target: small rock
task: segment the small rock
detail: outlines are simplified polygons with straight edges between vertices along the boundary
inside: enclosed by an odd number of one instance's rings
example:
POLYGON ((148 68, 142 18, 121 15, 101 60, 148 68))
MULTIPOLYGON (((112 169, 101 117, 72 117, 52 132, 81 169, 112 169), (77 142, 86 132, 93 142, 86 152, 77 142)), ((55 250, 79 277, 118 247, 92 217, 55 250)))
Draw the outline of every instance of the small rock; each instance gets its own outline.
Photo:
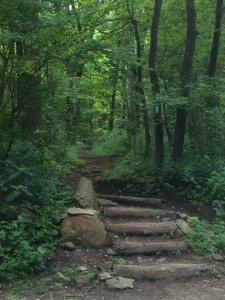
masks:
POLYGON ((153 258, 148 258, 147 261, 149 262, 151 262, 155 259, 153 258))
POLYGON ((106 254, 109 255, 113 256, 117 254, 116 253, 113 249, 109 248, 106 249, 106 254))
POLYGON ((143 261, 142 257, 138 257, 137 260, 137 262, 142 263, 143 261))
POLYGON ((84 272, 88 270, 87 267, 83 266, 79 266, 77 269, 79 270, 77 271, 84 272))
POLYGON ((215 254, 213 257, 214 260, 217 261, 224 261, 224 257, 219 254, 215 254))
POLYGON ((117 259, 116 263, 119 264, 125 264, 128 262, 124 259, 122 258, 118 258, 120 259, 117 259))
POLYGON ((178 219, 176 222, 177 227, 185 234, 189 234, 192 230, 188 223, 185 221, 181 219, 178 219))
POLYGON ((64 246, 66 248, 69 250, 73 250, 77 248, 76 247, 74 243, 73 242, 69 242, 69 241, 65 243, 64 246))
POLYGON ((75 277, 75 281, 76 285, 80 287, 84 285, 88 285, 89 284, 95 279, 96 275, 95 273, 89 273, 85 274, 80 274, 75 277))
POLYGON ((179 229, 177 229, 175 233, 175 237, 180 238, 183 234, 183 232, 179 229))
POLYGON ((113 277, 109 274, 111 273, 105 272, 101 273, 98 275, 99 282, 100 281, 104 281, 108 279, 111 279, 113 277))
POLYGON ((160 257, 157 261, 160 263, 162 263, 166 261, 167 260, 166 257, 162 257, 161 259, 160 257))
POLYGON ((56 278, 62 282, 67 283, 71 282, 71 279, 60 272, 57 272, 56 274, 56 278))
POLYGON ((178 214, 181 219, 186 221, 187 219, 188 221, 188 216, 184 213, 181 212, 179 213, 178 214))
POLYGON ((70 215, 83 215, 98 216, 98 211, 97 211, 93 209, 84 209, 72 207, 72 208, 67 209, 67 213, 70 215))
POLYGON ((103 270, 105 267, 105 270, 111 270, 113 267, 113 262, 111 261, 106 261, 104 265, 104 266, 103 270))
POLYGON ((99 205, 102 207, 115 207, 119 206, 119 204, 110 200, 104 199, 102 199, 98 198, 97 200, 99 205))
POLYGON ((215 277, 219 279, 222 279, 223 277, 223 275, 219 272, 215 272, 215 277))
POLYGON ((133 285, 134 279, 125 278, 121 277, 117 277, 119 278, 115 278, 106 280, 106 286, 110 289, 117 289, 121 290, 129 288, 133 289, 133 285))

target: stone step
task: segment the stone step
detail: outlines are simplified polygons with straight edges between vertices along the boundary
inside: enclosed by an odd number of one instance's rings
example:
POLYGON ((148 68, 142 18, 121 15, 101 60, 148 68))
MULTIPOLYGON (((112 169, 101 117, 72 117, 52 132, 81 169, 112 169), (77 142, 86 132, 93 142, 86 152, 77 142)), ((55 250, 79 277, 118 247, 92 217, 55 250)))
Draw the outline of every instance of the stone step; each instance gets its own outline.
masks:
POLYGON ((172 232, 174 232, 177 228, 175 222, 170 221, 168 222, 147 222, 143 223, 137 222, 115 223, 107 223, 106 225, 106 229, 111 232, 115 233, 136 234, 148 235, 153 234, 153 235, 158 234, 166 234, 172 232))
POLYGON ((167 241, 161 242, 163 241, 143 242, 117 242, 114 247, 115 251, 119 254, 148 254, 158 252, 164 252, 183 251, 187 251, 187 245, 185 242, 181 241, 177 241, 171 240, 172 241, 167 241))
POLYGON ((138 208, 140 207, 126 207, 120 206, 118 207, 110 207, 104 208, 104 210, 103 212, 105 217, 132 217, 151 218, 158 218, 165 217, 170 216, 168 217, 174 216, 177 214, 173 211, 166 210, 160 209, 138 208))
POLYGON ((138 280, 154 280, 163 279, 174 280, 182 278, 187 278, 189 277, 202 275, 207 276, 210 274, 210 267, 205 264, 181 263, 166 263, 162 264, 148 266, 144 265, 128 265, 114 264, 113 269, 117 274, 117 275, 135 279, 138 280))
POLYGON ((123 196, 113 195, 97 194, 98 198, 111 200, 116 202, 120 204, 129 204, 140 205, 144 204, 153 205, 162 205, 163 201, 162 199, 156 198, 147 198, 139 197, 123 196))

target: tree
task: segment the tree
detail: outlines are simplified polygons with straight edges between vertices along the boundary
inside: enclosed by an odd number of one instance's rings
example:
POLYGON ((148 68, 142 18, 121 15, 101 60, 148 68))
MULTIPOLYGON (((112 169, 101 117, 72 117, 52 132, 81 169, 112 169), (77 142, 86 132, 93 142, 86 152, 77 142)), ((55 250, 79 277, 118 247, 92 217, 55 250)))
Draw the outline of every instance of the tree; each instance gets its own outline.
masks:
POLYGON ((159 101, 160 88, 159 81, 156 69, 156 61, 158 40, 158 30, 161 8, 162 4, 162 0, 155 0, 154 14, 152 20, 151 32, 150 47, 148 60, 149 74, 153 99, 154 103, 154 110, 153 115, 154 113, 155 136, 155 161, 157 165, 163 164, 164 156, 163 132, 163 123, 161 113, 161 105, 159 101))
MULTIPOLYGON (((195 50, 195 46, 197 37, 196 22, 196 12, 194 0, 186 0, 187 25, 187 29, 186 42, 183 61, 181 71, 181 91, 180 96, 187 99, 190 95, 190 88, 193 62, 195 50)), ((186 105, 179 105, 176 110, 176 115, 175 134, 172 155, 173 160, 178 160, 182 157, 183 153, 184 143, 186 128, 186 120, 187 114, 186 105)))

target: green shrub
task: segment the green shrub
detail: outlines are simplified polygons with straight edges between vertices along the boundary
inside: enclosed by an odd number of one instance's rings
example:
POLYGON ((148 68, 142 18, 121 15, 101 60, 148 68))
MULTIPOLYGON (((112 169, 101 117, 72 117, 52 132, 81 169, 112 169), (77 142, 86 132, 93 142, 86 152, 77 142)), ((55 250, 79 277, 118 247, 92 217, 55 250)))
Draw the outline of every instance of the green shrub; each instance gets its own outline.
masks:
MULTIPOLYGON (((0 174, 0 216, 1 220, 0 225, 0 280, 9 280, 19 275, 20 277, 45 268, 46 262, 57 245, 60 223, 60 215, 67 203, 67 206, 72 196, 72 189, 62 185, 58 177, 64 173, 59 173, 58 170, 53 168, 45 158, 42 150, 29 143, 24 144, 20 143, 13 148, 9 155, 8 160, 0 162, 1 173, 0 174)), ((72 158, 70 154, 69 162, 72 158)))
POLYGON ((202 221, 200 221, 197 217, 193 217, 189 219, 189 223, 192 229, 192 231, 187 235, 188 239, 192 246, 195 251, 202 253, 208 253, 211 255, 215 254, 216 250, 215 243, 214 243, 212 238, 209 234, 209 226, 206 222, 202 221))
POLYGON ((125 154, 127 151, 127 135, 125 131, 123 130, 116 129, 109 133, 108 131, 104 131, 98 139, 97 143, 94 145, 92 153, 95 155, 100 156, 119 156, 125 154))

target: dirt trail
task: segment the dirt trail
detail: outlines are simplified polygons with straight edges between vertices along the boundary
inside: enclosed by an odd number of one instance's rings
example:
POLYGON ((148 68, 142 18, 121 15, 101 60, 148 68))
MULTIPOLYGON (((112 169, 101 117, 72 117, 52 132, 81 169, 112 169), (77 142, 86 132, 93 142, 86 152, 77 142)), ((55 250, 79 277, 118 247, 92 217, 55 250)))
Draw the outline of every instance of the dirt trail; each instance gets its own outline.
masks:
MULTIPOLYGON (((225 300, 225 282, 224 278, 218 279, 214 277, 181 279, 174 280, 170 279, 153 281, 137 280, 134 283, 134 289, 120 290, 122 291, 106 289, 105 283, 94 283, 91 285, 80 288, 69 284, 64 284, 61 288, 59 287, 55 290, 50 288, 51 284, 46 281, 50 278, 47 270, 45 274, 40 274, 35 278, 36 282, 47 282, 48 289, 44 291, 33 287, 24 288, 23 291, 13 290, 8 288, 0 289, 0 300, 64 300, 68 299, 115 300, 157 300, 161 299, 168 300, 225 300), (11 296, 15 296, 18 298, 7 298, 11 296)), ((86 265, 90 270, 94 271, 105 270, 105 266, 109 263, 110 258, 104 250, 91 250, 77 249, 74 251, 66 251, 63 249, 58 249, 58 251, 49 263, 49 268, 57 268, 60 270, 66 267, 72 267, 76 265, 86 265)), ((108 169, 112 168, 115 162, 115 158, 98 158, 92 157, 88 151, 82 151, 82 158, 86 160, 86 165, 79 170, 74 171, 65 178, 66 184, 76 185, 81 176, 86 176, 94 181, 101 173, 108 169)), ((186 260, 191 261, 193 253, 186 253, 186 260)), ((155 255, 155 259, 159 259, 163 257, 155 255)), ((147 258, 141 253, 140 258, 147 258)), ((101 186, 101 193, 105 188, 101 186)), ((139 258, 134 256, 131 260, 139 258)), ((166 259, 169 260, 171 256, 167 256, 166 259)), ((115 239, 121 239, 115 235, 115 239)))

